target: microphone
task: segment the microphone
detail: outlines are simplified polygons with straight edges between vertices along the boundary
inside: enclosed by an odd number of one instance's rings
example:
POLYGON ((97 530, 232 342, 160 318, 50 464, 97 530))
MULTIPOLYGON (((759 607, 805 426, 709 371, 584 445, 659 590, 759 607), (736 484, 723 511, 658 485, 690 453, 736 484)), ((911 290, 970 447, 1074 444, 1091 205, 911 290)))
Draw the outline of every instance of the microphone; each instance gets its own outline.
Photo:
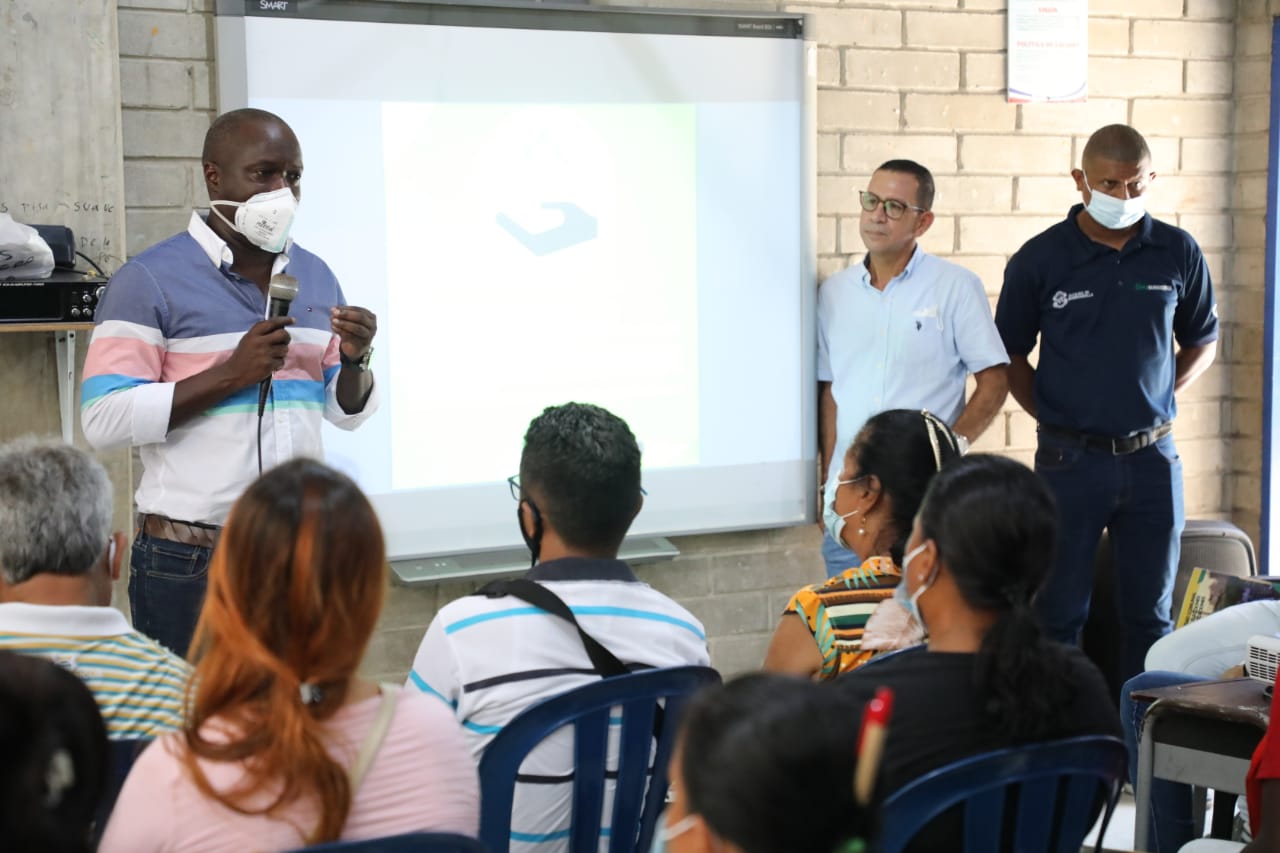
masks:
MULTIPOLYGON (((287 274, 273 274, 270 280, 268 290, 268 306, 267 319, 276 318, 287 316, 292 302, 297 296, 299 289, 297 278, 287 274)), ((266 401, 271 385, 272 380, 269 374, 260 384, 258 407, 258 414, 259 420, 263 417, 266 401)))

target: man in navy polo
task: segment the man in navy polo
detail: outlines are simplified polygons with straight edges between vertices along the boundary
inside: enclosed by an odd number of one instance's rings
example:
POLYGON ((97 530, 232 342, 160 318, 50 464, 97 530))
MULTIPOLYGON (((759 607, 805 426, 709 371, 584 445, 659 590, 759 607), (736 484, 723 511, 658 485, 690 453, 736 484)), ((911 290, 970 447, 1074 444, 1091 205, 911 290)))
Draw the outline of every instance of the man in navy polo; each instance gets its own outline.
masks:
POLYGON ((1028 241, 1008 262, 995 321, 1010 357, 1010 390, 1017 401, 1039 424, 1035 465, 1058 499, 1060 522, 1057 562, 1035 606, 1048 632, 1059 641, 1076 643, 1088 614, 1096 549, 1103 529, 1108 529, 1113 555, 1117 607, 1122 630, 1119 677, 1124 680, 1141 671, 1149 645, 1171 629, 1171 598, 1184 520, 1182 468, 1171 434, 1176 394, 1207 369, 1215 357, 1218 323, 1212 287, 1203 255, 1192 236, 1145 213, 1145 195, 1155 177, 1146 140, 1132 127, 1112 124, 1093 133, 1085 147, 1081 167, 1071 173, 1084 202, 1073 207, 1065 220, 1028 241), (1040 338, 1038 365, 1027 361, 1040 338))

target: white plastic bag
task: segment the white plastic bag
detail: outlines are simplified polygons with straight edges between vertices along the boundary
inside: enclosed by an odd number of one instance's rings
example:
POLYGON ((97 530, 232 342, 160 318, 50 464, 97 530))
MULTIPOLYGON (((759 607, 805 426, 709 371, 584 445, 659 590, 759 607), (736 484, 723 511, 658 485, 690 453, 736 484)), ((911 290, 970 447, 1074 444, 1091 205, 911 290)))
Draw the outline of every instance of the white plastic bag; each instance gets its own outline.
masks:
POLYGON ((36 279, 49 277, 54 268, 53 251, 34 228, 14 221, 9 213, 0 213, 0 279, 31 278, 36 279))

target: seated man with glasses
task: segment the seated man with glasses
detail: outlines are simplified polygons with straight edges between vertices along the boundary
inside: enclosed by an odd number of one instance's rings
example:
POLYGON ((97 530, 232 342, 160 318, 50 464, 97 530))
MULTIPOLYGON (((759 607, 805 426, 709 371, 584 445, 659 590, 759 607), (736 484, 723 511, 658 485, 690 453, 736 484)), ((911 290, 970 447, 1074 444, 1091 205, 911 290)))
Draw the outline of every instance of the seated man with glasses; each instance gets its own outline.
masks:
MULTIPOLYGON (((894 159, 880 165, 859 197, 861 212, 859 230, 867 252, 862 261, 830 277, 820 287, 818 299, 818 360, 820 449, 825 481, 823 505, 829 505, 842 461, 834 448, 848 448, 859 428, 874 414, 891 409, 924 409, 936 414, 954 429, 963 448, 983 434, 1006 399, 1008 358, 994 324, 982 281, 969 270, 924 252, 916 243, 933 224, 934 179, 928 169, 912 160, 894 159), (965 402, 966 380, 971 373, 977 382, 972 396, 965 402)), ((827 536, 824 540, 823 553, 829 577, 861 564, 861 558, 827 536)))
MULTIPOLYGON (((525 435, 519 475, 509 481, 517 507, 517 521, 534 565, 521 581, 496 583, 442 607, 430 625, 418 651, 407 684, 447 702, 458 718, 477 761, 502 727, 530 705, 603 677, 586 650, 586 641, 572 622, 542 606, 543 601, 569 609, 581 630, 616 658, 620 671, 709 664, 705 632, 699 621, 681 606, 639 580, 617 554, 627 530, 642 507, 641 451, 625 421, 597 406, 571 403, 549 408, 531 422, 525 435)), ((567 850, 573 750, 572 739, 554 735, 525 762, 513 807, 511 850, 544 851, 567 850)))

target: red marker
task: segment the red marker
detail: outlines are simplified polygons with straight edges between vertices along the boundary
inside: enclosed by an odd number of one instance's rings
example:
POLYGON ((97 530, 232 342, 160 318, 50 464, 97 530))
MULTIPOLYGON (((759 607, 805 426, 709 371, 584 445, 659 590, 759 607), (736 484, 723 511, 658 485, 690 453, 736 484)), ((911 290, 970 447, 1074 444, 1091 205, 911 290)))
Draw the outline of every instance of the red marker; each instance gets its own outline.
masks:
POLYGON ((857 745, 857 759, 854 782, 855 799, 859 805, 864 806, 870 802, 877 771, 881 760, 894 698, 892 690, 881 686, 865 707, 857 745))

